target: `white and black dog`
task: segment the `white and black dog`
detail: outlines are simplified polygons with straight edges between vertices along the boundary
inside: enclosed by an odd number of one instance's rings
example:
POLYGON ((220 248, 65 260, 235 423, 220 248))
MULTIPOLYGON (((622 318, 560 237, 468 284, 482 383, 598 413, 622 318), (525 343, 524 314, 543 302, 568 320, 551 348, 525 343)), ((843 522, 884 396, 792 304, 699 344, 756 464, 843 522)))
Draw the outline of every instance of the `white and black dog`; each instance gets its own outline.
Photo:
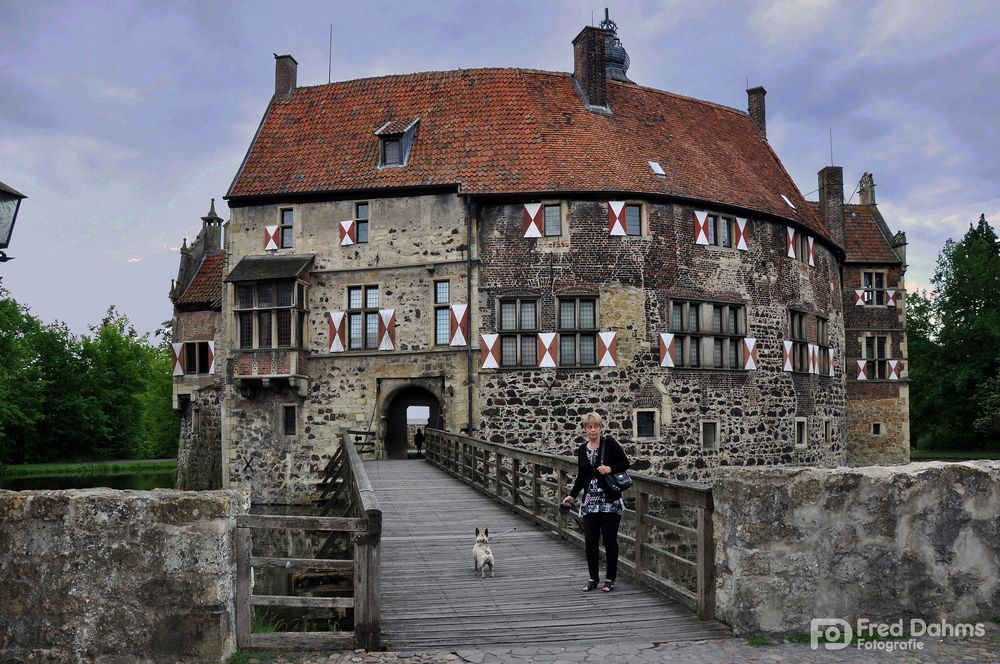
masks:
POLYGON ((494 568, 494 557, 489 544, 488 528, 483 530, 482 534, 478 528, 475 529, 476 540, 473 549, 474 569, 481 572, 481 578, 485 578, 486 567, 489 566, 491 577, 495 577, 494 568))

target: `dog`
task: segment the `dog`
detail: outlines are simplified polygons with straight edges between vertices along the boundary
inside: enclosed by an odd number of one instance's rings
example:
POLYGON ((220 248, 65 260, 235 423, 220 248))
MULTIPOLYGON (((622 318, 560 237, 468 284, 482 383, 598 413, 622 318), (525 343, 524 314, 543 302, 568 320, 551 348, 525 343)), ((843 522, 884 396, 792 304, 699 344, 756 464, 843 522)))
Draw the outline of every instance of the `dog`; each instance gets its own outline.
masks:
POLYGON ((485 573, 488 565, 491 577, 495 577, 495 566, 494 557, 489 544, 488 528, 483 530, 482 534, 478 528, 475 529, 476 540, 473 549, 474 569, 481 572, 481 578, 485 578, 485 573))

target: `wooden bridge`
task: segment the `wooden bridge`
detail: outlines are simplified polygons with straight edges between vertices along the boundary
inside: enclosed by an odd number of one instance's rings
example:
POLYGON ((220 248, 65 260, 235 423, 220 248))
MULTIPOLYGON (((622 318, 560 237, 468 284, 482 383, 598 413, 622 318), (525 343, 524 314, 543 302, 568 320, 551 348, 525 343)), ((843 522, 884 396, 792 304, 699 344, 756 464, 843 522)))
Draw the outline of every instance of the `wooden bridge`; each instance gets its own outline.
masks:
MULTIPOLYGON (((286 598, 254 595, 246 587, 237 622, 245 625, 239 645, 297 648, 358 647, 404 650, 596 643, 613 633, 619 642, 655 642, 726 637, 729 629, 714 620, 710 489, 637 475, 622 528, 618 582, 613 593, 579 591, 588 577, 578 519, 556 509, 575 473, 574 459, 524 451, 429 429, 426 442, 427 460, 380 460, 361 463, 351 441, 344 439, 344 452, 332 461, 324 492, 330 498, 317 522, 315 529, 350 532, 354 542, 352 560, 329 559, 330 546, 323 546, 313 561, 293 560, 301 568, 353 569, 354 598, 286 598), (250 605, 328 606, 354 609, 354 632, 249 634, 250 605), (471 552, 476 528, 490 528, 497 576, 484 578, 474 571, 471 552), (332 505, 346 502, 344 516, 327 516, 332 505)), ((302 518, 268 517, 270 526, 310 527, 302 518)), ((289 565, 289 559, 251 558, 244 567, 289 565)), ((251 528, 266 527, 260 516, 245 520, 247 540, 251 528)))

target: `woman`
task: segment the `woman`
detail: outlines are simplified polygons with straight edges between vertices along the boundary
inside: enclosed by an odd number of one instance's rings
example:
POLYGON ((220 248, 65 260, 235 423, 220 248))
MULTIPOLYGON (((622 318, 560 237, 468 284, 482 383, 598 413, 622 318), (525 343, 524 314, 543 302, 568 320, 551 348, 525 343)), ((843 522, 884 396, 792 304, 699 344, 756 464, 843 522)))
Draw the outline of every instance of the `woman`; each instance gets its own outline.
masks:
POLYGON ((624 510, 621 494, 607 486, 604 478, 608 473, 625 471, 630 467, 630 463, 620 445, 610 436, 602 436, 604 424, 600 414, 591 411, 582 417, 587 440, 577 449, 578 465, 578 474, 570 493, 562 502, 565 507, 572 507, 580 491, 585 489, 580 511, 584 526, 587 559, 590 576, 589 581, 581 590, 587 592, 594 590, 599 584, 599 541, 603 537, 607 561, 607 572, 602 591, 611 592, 614 588, 617 571, 618 551, 618 530, 624 510))

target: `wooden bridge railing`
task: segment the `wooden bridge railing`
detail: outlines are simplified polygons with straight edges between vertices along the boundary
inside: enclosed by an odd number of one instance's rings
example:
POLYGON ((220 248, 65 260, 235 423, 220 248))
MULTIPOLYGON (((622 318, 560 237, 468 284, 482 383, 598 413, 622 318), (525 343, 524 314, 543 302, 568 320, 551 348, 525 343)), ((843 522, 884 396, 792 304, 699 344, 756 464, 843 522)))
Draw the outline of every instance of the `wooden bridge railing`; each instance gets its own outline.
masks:
MULTIPOLYGON (((714 619, 714 584, 713 505, 711 489, 705 485, 672 481, 629 471, 636 483, 624 494, 626 509, 619 541, 624 545, 618 564, 627 574, 695 610, 702 619, 714 619)), ((534 452, 427 428, 425 446, 427 460, 455 477, 479 490, 515 512, 543 526, 552 528, 562 537, 582 547, 584 540, 575 522, 577 517, 563 513, 558 508, 560 500, 569 492, 577 471, 577 461, 571 457, 534 452)))
POLYGON ((341 446, 326 467, 324 480, 320 487, 326 500, 321 516, 289 516, 250 514, 237 516, 237 647, 247 647, 297 650, 339 648, 363 648, 372 652, 380 648, 380 548, 382 525, 382 512, 358 453, 349 435, 344 435, 341 446), (254 568, 277 568, 319 571, 326 570, 351 570, 353 574, 353 597, 327 597, 256 595, 252 592, 252 572, 254 568), (353 631, 251 633, 252 606, 268 606, 353 609, 353 631), (315 558, 254 557, 252 532, 256 529, 291 529, 331 533, 315 558), (336 539, 345 535, 352 537, 353 553, 350 559, 328 558, 336 539), (342 516, 327 516, 336 504, 347 508, 335 510, 342 516))

